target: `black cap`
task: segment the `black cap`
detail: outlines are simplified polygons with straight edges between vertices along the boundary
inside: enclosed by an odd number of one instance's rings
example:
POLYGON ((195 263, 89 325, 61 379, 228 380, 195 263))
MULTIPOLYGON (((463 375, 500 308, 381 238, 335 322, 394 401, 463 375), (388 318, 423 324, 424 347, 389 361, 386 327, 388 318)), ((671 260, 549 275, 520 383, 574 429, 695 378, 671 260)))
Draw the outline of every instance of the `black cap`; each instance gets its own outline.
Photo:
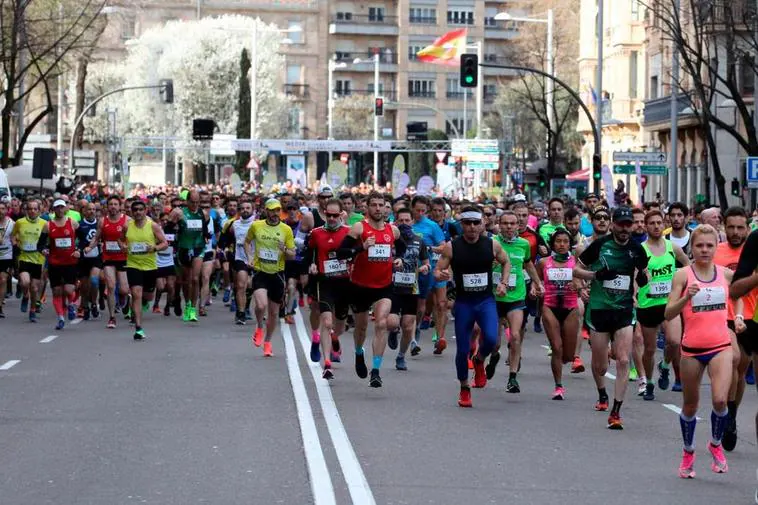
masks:
POLYGON ((619 222, 632 222, 634 221, 633 217, 633 213, 629 207, 619 207, 614 210, 612 218, 614 223, 619 222))
POLYGON ((591 212, 593 216, 599 213, 604 213, 608 215, 610 218, 610 211, 608 207, 604 205, 598 205, 593 208, 591 212))
POLYGON ((589 193, 585 195, 584 200, 586 200, 590 198, 594 198, 599 199, 599 197, 596 192, 595 194, 593 191, 593 193, 589 193))

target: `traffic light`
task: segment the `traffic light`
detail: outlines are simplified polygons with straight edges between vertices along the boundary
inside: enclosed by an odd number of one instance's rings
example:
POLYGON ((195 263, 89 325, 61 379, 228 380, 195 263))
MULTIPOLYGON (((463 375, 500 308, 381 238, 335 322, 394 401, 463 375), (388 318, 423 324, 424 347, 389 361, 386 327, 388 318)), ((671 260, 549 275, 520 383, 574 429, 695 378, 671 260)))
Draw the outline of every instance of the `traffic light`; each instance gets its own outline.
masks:
POLYGON ((174 102, 174 98, 173 79, 164 79, 159 82, 160 89, 160 93, 162 98, 162 102, 166 104, 171 104, 174 102))
POLYGON ((375 100, 375 116, 379 117, 383 117, 384 98, 382 97, 376 97, 375 100))
POLYGON ((193 119, 193 139, 201 141, 204 140, 212 140, 214 133, 216 125, 214 119, 193 119))
POLYGON ((596 190, 599 190, 598 184, 600 183, 602 176, 602 163, 600 155, 596 154, 593 157, 592 177, 596 184, 596 190))
POLYGON ((546 174, 544 169, 539 169, 537 180, 538 184, 538 188, 543 191, 547 186, 547 179, 546 174))
POLYGON ((476 88, 478 84, 478 69, 479 63, 477 54, 462 54, 460 57, 460 86, 464 88, 476 88))
POLYGON ((740 184, 737 178, 736 177, 732 179, 731 186, 731 192, 732 196, 739 197, 740 195, 740 184))

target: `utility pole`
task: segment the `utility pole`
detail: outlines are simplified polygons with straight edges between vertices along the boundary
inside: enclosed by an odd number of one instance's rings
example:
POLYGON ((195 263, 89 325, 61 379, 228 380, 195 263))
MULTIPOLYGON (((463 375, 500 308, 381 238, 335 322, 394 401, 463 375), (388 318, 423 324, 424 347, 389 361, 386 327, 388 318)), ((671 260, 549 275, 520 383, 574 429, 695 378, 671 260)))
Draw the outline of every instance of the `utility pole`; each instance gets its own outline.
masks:
POLYGON ((679 50, 680 46, 677 38, 681 36, 680 10, 680 0, 674 0, 673 4, 674 14, 675 30, 673 44, 674 43, 671 74, 670 119, 671 126, 670 133, 671 138, 670 145, 670 167, 668 177, 668 199, 669 203, 678 201, 679 197, 678 164, 678 86, 680 65, 679 60, 679 50))
MULTIPOLYGON (((600 154, 602 160, 602 104, 603 98, 602 94, 603 78, 603 36, 604 24, 603 20, 604 6, 604 0, 598 0, 597 9, 597 58, 596 79, 595 86, 596 102, 595 119, 597 131, 596 136, 596 141, 599 145, 595 147, 595 152, 600 154)), ((592 177, 590 180, 597 183, 597 187, 590 188, 599 194, 601 187, 601 181, 595 181, 592 177)), ((613 188, 606 188, 606 191, 613 191, 613 188)))

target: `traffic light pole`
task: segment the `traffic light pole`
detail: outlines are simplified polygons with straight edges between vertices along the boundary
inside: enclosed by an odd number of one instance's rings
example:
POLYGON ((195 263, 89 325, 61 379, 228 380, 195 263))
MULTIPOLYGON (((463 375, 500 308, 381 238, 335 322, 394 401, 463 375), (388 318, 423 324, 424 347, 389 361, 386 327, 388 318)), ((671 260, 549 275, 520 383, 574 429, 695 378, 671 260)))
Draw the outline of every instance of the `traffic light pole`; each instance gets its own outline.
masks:
POLYGON ((74 155, 73 157, 75 137, 74 133, 83 119, 94 106, 105 98, 111 95, 129 90, 146 89, 162 89, 166 88, 166 84, 158 84, 160 85, 138 86, 133 86, 125 87, 110 91, 103 94, 94 99, 88 106, 86 106, 73 125, 69 148, 68 171, 71 176, 75 176, 76 174, 73 167, 74 155))
POLYGON ((563 81, 553 75, 538 69, 520 66, 485 63, 480 63, 480 67, 497 68, 533 73, 548 78, 566 90, 582 109, 587 117, 593 132, 594 140, 593 169, 593 173, 601 167, 601 157, 600 134, 597 124, 593 118, 591 113, 588 107, 582 100, 576 91, 563 81))

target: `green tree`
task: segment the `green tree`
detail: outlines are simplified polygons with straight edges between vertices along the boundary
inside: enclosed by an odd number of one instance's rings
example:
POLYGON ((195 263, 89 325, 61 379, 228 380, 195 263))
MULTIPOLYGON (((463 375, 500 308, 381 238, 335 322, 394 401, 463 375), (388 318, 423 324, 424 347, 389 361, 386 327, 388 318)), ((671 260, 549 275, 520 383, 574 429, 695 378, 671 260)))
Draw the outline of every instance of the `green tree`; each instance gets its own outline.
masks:
MULTIPOLYGON (((238 102, 238 117, 236 133, 238 139, 245 139, 250 138, 251 130, 251 118, 250 114, 251 100, 251 91, 248 77, 251 67, 251 62, 246 48, 241 51, 240 64, 239 89, 238 102)), ((246 164, 249 158, 248 153, 237 151, 236 158, 235 167, 238 174, 243 174, 247 172, 246 164)))

